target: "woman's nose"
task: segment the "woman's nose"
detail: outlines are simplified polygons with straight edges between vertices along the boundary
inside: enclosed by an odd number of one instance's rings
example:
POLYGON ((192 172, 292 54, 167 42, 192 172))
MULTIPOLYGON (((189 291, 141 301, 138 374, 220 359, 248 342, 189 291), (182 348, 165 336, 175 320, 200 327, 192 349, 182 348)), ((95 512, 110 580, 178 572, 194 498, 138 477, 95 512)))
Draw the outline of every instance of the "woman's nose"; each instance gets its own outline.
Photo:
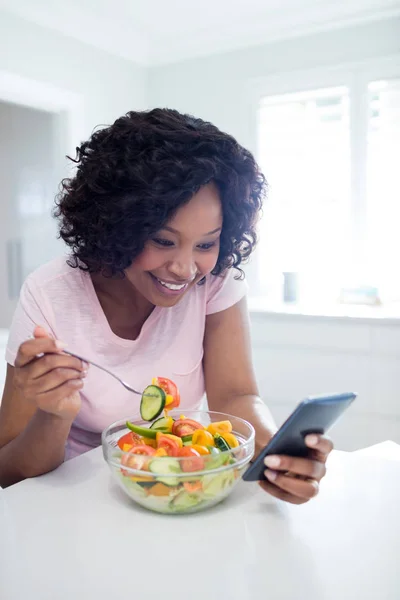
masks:
POLYGON ((197 268, 192 254, 188 255, 182 255, 176 256, 174 260, 170 263, 169 267, 169 271, 178 278, 185 281, 190 280, 194 278, 197 272, 197 268))

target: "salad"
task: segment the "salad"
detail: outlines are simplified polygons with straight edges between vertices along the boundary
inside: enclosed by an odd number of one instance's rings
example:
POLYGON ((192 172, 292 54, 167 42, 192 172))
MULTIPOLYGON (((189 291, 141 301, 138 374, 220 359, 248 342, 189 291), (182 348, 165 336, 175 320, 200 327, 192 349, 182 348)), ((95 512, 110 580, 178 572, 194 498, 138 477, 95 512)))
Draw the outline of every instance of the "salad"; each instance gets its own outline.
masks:
POLYGON ((146 387, 142 396, 140 408, 141 418, 150 425, 125 422, 129 431, 118 439, 117 444, 123 453, 120 459, 120 477, 129 494, 140 503, 147 507, 160 512, 182 512, 198 510, 199 505, 209 505, 215 503, 227 495, 250 458, 240 454, 240 447, 244 440, 234 433, 231 421, 225 420, 203 424, 182 414, 173 418, 169 413, 180 406, 180 396, 176 385, 169 379, 159 377, 152 380, 152 384, 146 387))

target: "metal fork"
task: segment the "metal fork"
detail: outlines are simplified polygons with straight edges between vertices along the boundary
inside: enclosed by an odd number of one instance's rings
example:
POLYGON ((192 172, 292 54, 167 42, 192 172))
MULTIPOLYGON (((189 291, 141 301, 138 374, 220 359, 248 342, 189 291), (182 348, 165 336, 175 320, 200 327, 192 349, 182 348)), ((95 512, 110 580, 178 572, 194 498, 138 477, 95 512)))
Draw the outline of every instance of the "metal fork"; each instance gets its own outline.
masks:
POLYGON ((142 396, 142 393, 138 391, 133 388, 114 373, 102 366, 90 360, 67 350, 63 350, 64 353, 76 358, 84 362, 92 365, 98 368, 107 373, 111 376, 117 380, 129 391, 142 396))

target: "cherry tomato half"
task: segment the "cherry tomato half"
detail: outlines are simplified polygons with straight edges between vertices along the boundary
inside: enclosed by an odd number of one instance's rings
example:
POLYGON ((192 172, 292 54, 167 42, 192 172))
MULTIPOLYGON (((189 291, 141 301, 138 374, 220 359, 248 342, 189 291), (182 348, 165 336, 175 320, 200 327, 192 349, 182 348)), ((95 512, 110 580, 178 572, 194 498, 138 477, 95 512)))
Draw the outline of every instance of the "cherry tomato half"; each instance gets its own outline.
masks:
POLYGON ((193 434, 193 432, 199 429, 204 429, 203 425, 196 421, 188 418, 179 419, 174 422, 172 429, 172 433, 180 437, 193 434))
POLYGON ((169 456, 174 457, 178 456, 178 452, 182 445, 182 440, 178 439, 177 437, 170 434, 164 434, 160 432, 157 432, 157 449, 165 449, 168 455, 169 456))
POLYGON ((192 448, 188 446, 180 449, 177 457, 182 457, 186 460, 181 461, 181 467, 182 471, 187 472, 192 472, 199 471, 204 469, 204 460, 197 451, 192 448))
MULTIPOLYGON (((132 469, 141 470, 145 470, 149 461, 147 457, 155 455, 155 449, 144 444, 131 447, 129 452, 124 454, 121 459, 121 465, 132 469)), ((124 475, 128 474, 123 468, 122 470, 124 475)))
POLYGON ((172 396, 173 401, 168 403, 169 404, 165 407, 168 411, 178 407, 180 404, 180 396, 179 391, 175 383, 167 378, 161 377, 157 377, 152 379, 152 384, 158 386, 162 388, 166 394, 172 396))
POLYGON ((142 445, 143 443, 143 438, 137 434, 133 432, 128 432, 120 438, 119 439, 117 444, 119 448, 123 450, 125 444, 128 444, 132 446, 142 445))

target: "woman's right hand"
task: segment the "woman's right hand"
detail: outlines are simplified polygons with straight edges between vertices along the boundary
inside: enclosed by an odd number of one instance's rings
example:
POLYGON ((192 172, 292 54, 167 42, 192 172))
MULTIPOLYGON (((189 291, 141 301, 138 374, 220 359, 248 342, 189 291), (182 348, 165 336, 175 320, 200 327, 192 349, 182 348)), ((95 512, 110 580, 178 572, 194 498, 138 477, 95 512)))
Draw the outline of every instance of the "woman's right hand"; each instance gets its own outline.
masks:
POLYGON ((62 353, 64 345, 56 340, 52 339, 42 327, 36 327, 34 333, 34 339, 27 340, 20 345, 15 362, 14 384, 22 395, 27 401, 43 411, 56 415, 60 417, 73 420, 80 410, 81 402, 79 391, 83 386, 83 380, 87 373, 88 366, 78 359, 62 353))

